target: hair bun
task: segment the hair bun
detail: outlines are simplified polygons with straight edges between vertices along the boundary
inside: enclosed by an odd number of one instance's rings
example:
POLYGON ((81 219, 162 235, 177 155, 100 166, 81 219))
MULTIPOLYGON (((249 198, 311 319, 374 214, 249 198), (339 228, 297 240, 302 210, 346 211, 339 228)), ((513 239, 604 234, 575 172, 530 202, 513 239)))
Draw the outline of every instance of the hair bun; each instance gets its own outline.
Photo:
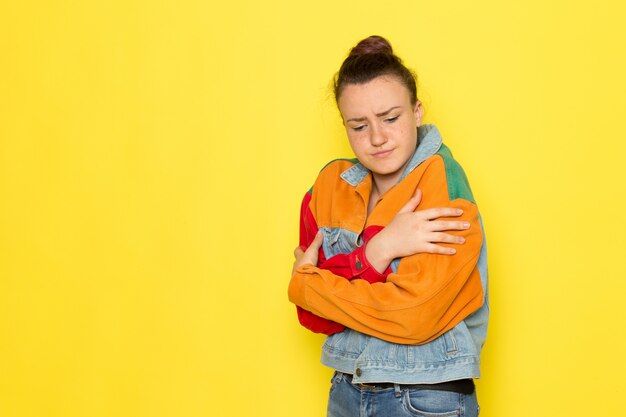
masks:
POLYGON ((418 101, 415 75, 402 63, 401 59, 394 54, 390 42, 380 36, 371 36, 362 40, 350 50, 349 56, 344 60, 339 70, 335 75, 333 83, 335 98, 338 103, 343 90, 347 85, 355 85, 364 84, 380 76, 390 76, 394 77, 405 86, 408 91, 411 102, 414 106, 418 101))
POLYGON ((390 54, 394 54, 390 43, 383 37, 374 35, 369 37, 362 40, 354 47, 350 50, 349 56, 359 56, 368 54, 385 53, 390 54))

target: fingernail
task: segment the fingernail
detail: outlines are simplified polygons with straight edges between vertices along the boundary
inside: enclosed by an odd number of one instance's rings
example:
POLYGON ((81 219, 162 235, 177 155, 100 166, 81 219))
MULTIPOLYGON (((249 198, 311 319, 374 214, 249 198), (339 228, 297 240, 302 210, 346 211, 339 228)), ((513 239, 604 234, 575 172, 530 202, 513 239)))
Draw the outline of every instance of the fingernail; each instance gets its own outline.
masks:
POLYGON ((459 243, 464 243, 465 241, 466 240, 462 237, 459 238, 459 243))
POLYGON ((453 248, 450 248, 449 251, 450 254, 455 254, 456 252, 457 251, 453 248))
POLYGON ((457 208, 456 213, 459 215, 463 214, 463 210, 462 209, 458 209, 457 208))
POLYGON ((469 228, 470 226, 470 224, 466 222, 467 223, 463 223, 463 227, 465 228, 469 228))

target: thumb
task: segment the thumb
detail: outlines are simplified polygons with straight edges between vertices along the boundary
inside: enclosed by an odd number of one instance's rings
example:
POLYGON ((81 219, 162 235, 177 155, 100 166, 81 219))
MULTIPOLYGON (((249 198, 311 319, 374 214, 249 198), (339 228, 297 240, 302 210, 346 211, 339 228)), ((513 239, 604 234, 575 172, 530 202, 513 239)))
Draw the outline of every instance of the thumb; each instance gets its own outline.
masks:
POLYGON ((299 246, 294 249, 294 257, 297 258, 301 257, 303 255, 304 251, 302 248, 302 247, 299 246))
POLYGON ((422 193, 420 189, 418 188, 415 192, 413 196, 399 211, 398 213, 406 213, 415 211, 420 202, 422 197, 422 193))

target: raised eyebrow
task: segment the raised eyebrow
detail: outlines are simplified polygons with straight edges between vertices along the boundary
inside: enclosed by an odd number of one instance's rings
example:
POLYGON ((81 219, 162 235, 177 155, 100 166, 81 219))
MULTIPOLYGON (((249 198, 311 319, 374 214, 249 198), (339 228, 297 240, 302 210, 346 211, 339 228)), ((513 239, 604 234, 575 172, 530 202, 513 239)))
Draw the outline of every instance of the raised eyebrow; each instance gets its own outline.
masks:
MULTIPOLYGON (((401 108, 401 106, 394 106, 387 110, 380 113, 374 114, 378 117, 382 117, 387 115, 392 111, 398 108, 401 108)), ((360 117, 356 118, 352 118, 345 121, 348 122, 352 122, 350 121, 357 122, 361 122, 366 120, 366 117, 360 117)))

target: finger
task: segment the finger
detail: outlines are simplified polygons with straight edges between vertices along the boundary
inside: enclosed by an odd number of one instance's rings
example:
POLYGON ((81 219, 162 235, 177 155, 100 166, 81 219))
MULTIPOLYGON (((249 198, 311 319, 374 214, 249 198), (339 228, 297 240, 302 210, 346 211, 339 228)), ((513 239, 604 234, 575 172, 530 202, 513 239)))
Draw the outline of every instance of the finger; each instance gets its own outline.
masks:
POLYGON ((304 252, 301 247, 300 248, 299 246, 294 249, 294 257, 297 259, 301 257, 304 253, 304 252))
POLYGON ((467 230, 470 226, 469 222, 461 221, 449 221, 435 220, 428 223, 428 229, 434 232, 449 230, 467 230))
POLYGON ((446 255, 453 255, 456 253, 456 249, 448 247, 433 244, 426 246, 426 252, 428 253, 446 255))
POLYGON ((428 236, 430 237, 429 241, 433 243, 437 242, 438 243, 464 244, 465 240, 463 237, 445 233, 437 232, 428 236))
POLYGON ((415 211, 420 202, 422 197, 422 193, 420 189, 418 188, 415 192, 413 196, 411 198, 398 212, 399 213, 406 213, 415 211))
POLYGON ((311 244, 307 250, 308 251, 313 251, 317 252, 322 245, 323 241, 323 232, 319 230, 311 244))
POLYGON ((457 217, 463 214, 463 210, 455 208, 443 207, 438 208, 433 208, 422 210, 417 212, 421 217, 425 219, 430 220, 436 219, 442 217, 457 217))

